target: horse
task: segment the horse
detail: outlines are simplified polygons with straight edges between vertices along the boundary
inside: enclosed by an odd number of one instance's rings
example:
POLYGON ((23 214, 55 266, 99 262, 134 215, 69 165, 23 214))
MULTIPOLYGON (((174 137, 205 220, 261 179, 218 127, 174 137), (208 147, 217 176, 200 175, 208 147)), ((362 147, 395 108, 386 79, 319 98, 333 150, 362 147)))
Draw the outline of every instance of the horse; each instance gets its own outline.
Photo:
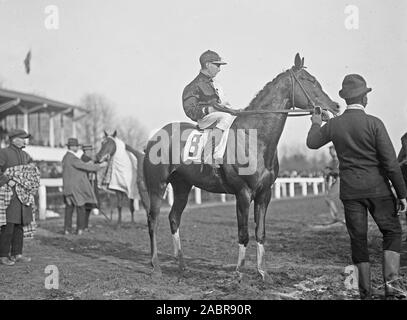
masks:
MULTIPOLYGON (((248 174, 241 174, 248 164, 223 162, 219 168, 209 163, 200 164, 192 162, 177 161, 186 143, 182 140, 178 146, 174 144, 179 142, 174 137, 182 136, 186 130, 193 130, 197 128, 195 124, 182 122, 178 123, 170 123, 160 129, 147 143, 143 168, 150 204, 147 220, 150 239, 152 273, 158 276, 162 274, 158 257, 157 242, 158 220, 162 200, 167 184, 171 183, 173 189, 174 201, 169 213, 169 220, 174 246, 174 253, 180 272, 186 270, 179 232, 182 213, 187 203, 190 190, 194 186, 215 193, 226 193, 235 195, 238 232, 238 246, 239 250, 236 271, 240 276, 245 260, 246 248, 249 242, 248 223, 250 202, 254 201, 254 209, 255 233, 257 245, 257 273, 265 282, 270 280, 266 270, 265 255, 265 221, 266 213, 271 197, 272 187, 278 175, 279 167, 277 152, 277 146, 290 110, 312 113, 314 109, 306 109, 317 106, 336 115, 339 111, 339 104, 331 100, 323 90, 317 79, 304 69, 304 60, 297 52, 293 67, 281 73, 273 80, 264 86, 245 109, 238 113, 229 131, 243 130, 245 132, 252 130, 257 133, 255 143, 251 146, 244 143, 231 154, 239 157, 239 151, 248 154, 249 164, 252 163, 254 170, 248 174), (169 161, 157 161, 157 154, 162 158, 169 161), (162 143, 156 155, 157 143, 162 143)), ((234 141, 227 140, 227 147, 234 141)))
MULTIPOLYGON (((140 151, 136 150, 127 144, 125 144, 119 139, 117 137, 117 130, 112 135, 108 135, 106 131, 104 131, 104 137, 101 144, 101 148, 95 157, 96 159, 96 163, 100 163, 114 158, 117 150, 117 142, 125 145, 125 150, 129 152, 134 155, 137 160, 137 168, 135 168, 137 173, 137 182, 136 182, 141 203, 147 214, 149 206, 149 201, 143 175, 143 169, 144 153, 140 151)), ((117 226, 121 226, 122 216, 122 206, 126 193, 122 189, 116 188, 112 188, 115 192, 117 200, 118 218, 117 226)), ((134 199, 131 198, 131 195, 127 194, 129 197, 129 206, 131 214, 131 222, 134 223, 134 199)), ((127 173, 131 175, 132 171, 127 173)))

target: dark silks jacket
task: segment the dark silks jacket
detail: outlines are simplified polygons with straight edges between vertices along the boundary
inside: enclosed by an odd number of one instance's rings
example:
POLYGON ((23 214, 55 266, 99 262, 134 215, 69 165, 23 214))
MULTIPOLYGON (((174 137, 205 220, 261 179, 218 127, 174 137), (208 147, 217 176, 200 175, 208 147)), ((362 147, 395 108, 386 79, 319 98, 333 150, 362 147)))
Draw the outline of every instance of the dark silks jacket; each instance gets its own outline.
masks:
MULTIPOLYGON (((24 151, 11 144, 11 145, 7 147, 0 150, 0 186, 1 186, 7 183, 9 179, 3 174, 6 169, 14 166, 21 165, 26 165, 33 161, 27 152, 24 151)), ((31 206, 27 206, 21 203, 17 196, 17 195, 13 187, 13 195, 10 203, 6 211, 6 219, 7 223, 10 223, 26 225, 32 222, 33 214, 31 206)))
POLYGON ((207 113, 205 108, 212 105, 214 103, 221 103, 218 93, 214 86, 211 78, 200 72, 194 80, 189 84, 185 88, 183 92, 182 97, 183 107, 186 114, 192 121, 197 121, 203 118, 207 113))
POLYGON ((341 115, 331 119, 321 127, 317 124, 313 124, 308 133, 307 142, 307 146, 312 149, 317 149, 329 142, 332 141, 336 149, 339 161, 340 179, 340 196, 341 200, 383 197, 391 195, 392 193, 389 182, 390 179, 399 199, 406 198, 407 194, 406 188, 397 159, 395 151, 386 129, 382 121, 374 116, 366 114, 364 110, 354 109, 348 109, 341 115))

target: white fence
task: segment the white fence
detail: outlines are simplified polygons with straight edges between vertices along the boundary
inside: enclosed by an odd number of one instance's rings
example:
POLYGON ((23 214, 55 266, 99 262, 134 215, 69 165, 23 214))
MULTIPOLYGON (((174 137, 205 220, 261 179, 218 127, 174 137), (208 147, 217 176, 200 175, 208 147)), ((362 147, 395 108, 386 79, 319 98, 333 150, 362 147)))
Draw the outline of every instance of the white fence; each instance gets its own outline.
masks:
MULTIPOLYGON (((316 178, 277 178, 273 186, 274 194, 274 198, 278 199, 283 198, 296 196, 295 192, 296 186, 300 186, 301 192, 301 196, 308 196, 308 187, 311 187, 313 195, 317 195, 320 193, 325 193, 325 182, 323 177, 318 177, 316 178), (320 184, 322 188, 318 188, 320 184)), ((44 220, 46 216, 47 200, 47 187, 62 187, 62 178, 57 178, 55 179, 41 179, 41 182, 39 190, 39 219, 44 220)), ((172 205, 174 200, 172 186, 169 184, 165 195, 164 196, 170 205, 172 205)), ((194 187, 195 203, 202 204, 201 189, 194 187)), ((220 202, 226 202, 226 194, 220 194, 220 202)), ((139 204, 137 200, 134 202, 136 211, 139 209, 139 204)))
MULTIPOLYGON (((298 178, 277 178, 272 188, 274 189, 274 198, 278 199, 283 198, 296 196, 295 191, 296 185, 299 185, 301 189, 301 196, 308 196, 308 186, 312 187, 312 195, 318 195, 319 193, 325 193, 325 181, 323 177, 307 178, 309 177, 300 177, 298 178), (319 190, 319 185, 321 185, 321 192, 319 190)), ((172 187, 169 183, 166 193, 164 196, 167 200, 170 206, 171 204, 172 206, 174 199, 172 187)), ((202 204, 201 189, 194 187, 193 188, 195 195, 195 204, 202 204)), ((226 202, 226 195, 221 193, 220 198, 221 202, 226 202)))

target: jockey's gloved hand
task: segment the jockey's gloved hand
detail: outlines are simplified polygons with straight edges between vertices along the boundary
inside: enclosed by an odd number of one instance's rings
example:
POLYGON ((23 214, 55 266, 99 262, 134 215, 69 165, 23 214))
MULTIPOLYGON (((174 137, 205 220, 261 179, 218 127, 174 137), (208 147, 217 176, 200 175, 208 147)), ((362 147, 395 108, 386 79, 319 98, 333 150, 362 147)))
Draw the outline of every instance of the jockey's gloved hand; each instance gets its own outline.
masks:
POLYGON ((232 112, 230 113, 235 116, 236 116, 240 114, 243 110, 244 109, 231 109, 232 112))
POLYGON ((217 111, 214 107, 210 106, 208 108, 208 113, 212 113, 217 111))

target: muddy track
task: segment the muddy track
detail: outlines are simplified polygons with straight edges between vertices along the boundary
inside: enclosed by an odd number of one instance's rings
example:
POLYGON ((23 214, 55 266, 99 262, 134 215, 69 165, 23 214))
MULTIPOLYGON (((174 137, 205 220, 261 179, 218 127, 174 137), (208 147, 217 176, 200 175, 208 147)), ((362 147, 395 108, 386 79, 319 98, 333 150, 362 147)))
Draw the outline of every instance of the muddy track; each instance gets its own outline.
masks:
MULTIPOLYGON (((42 222, 34 240, 26 241, 25 252, 34 258, 31 264, 12 267, 0 266, 0 299, 226 299, 354 299, 358 291, 346 289, 344 282, 346 278, 345 267, 351 264, 348 237, 345 227, 340 225, 322 229, 313 229, 313 225, 329 221, 327 209, 322 198, 273 201, 268 208, 266 229, 267 241, 265 246, 268 272, 272 281, 264 283, 256 272, 256 265, 253 212, 250 217, 250 241, 248 246, 246 264, 240 279, 234 271, 237 258, 237 231, 234 204, 205 208, 188 208, 183 215, 180 232, 187 270, 181 274, 173 254, 172 241, 169 229, 167 213, 163 212, 160 217, 158 244, 162 273, 162 277, 156 277, 151 273, 149 239, 144 216, 141 212, 137 223, 125 222, 121 229, 116 229, 101 217, 91 217, 93 233, 87 233, 81 236, 65 236, 61 233, 63 218, 42 222), (49 264, 59 267, 59 290, 47 290, 44 286, 44 268, 49 264)), ((373 284, 381 285, 381 242, 377 228, 370 220, 369 244, 373 269, 373 284)), ((403 243, 402 272, 407 273, 406 243, 403 243)))

